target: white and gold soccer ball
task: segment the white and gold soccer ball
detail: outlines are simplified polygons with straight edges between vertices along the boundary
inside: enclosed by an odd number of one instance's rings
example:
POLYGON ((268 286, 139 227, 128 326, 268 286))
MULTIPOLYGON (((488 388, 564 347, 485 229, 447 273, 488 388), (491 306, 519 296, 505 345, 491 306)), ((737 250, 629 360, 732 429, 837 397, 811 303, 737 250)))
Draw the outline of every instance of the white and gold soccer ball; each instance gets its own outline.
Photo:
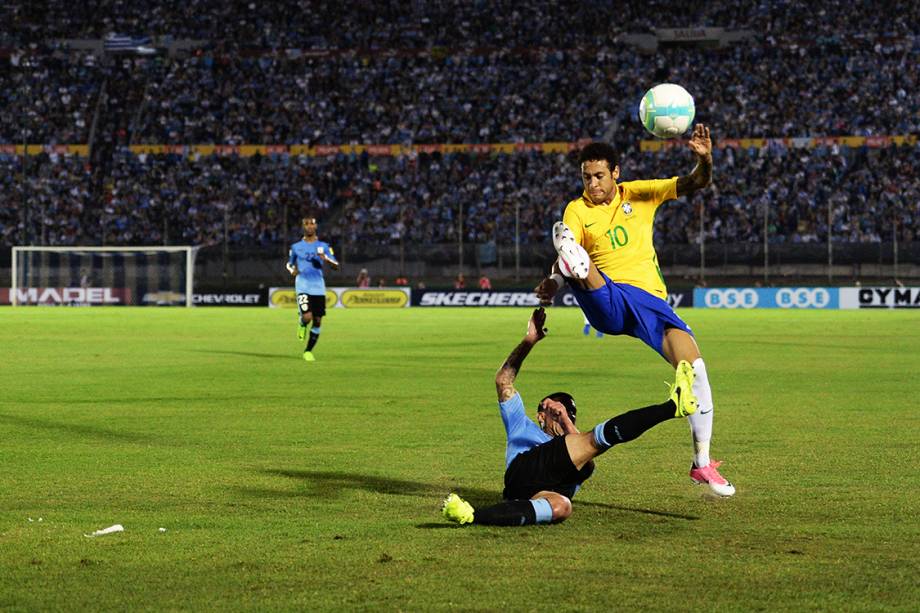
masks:
POLYGON ((639 118, 646 130, 660 138, 673 138, 684 134, 691 126, 695 116, 695 106, 693 97, 680 85, 669 83, 663 83, 653 87, 646 92, 639 105, 639 118))

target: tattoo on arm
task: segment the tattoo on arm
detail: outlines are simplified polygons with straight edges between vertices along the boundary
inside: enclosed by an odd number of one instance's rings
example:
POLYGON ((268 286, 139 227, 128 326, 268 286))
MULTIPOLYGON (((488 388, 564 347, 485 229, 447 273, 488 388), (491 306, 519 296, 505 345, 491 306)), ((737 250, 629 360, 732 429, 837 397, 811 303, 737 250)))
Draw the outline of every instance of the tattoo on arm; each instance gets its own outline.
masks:
POLYGON ((496 375, 496 388, 498 395, 499 401, 503 402, 511 398, 516 392, 513 384, 524 360, 532 348, 533 344, 525 340, 518 344, 506 359, 496 375))
POLYGON ((711 157, 699 158, 696 166, 689 175, 677 178, 676 193, 678 197, 685 195, 706 187, 711 183, 713 166, 711 157))

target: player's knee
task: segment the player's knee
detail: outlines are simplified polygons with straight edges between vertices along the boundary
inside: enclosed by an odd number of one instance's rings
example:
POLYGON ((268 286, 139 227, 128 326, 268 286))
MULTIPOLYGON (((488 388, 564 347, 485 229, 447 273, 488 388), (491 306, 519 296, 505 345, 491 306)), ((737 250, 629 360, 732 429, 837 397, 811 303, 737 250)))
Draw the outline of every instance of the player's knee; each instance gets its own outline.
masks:
POLYGON ((572 504, 569 498, 560 494, 555 494, 547 497, 552 509, 552 522, 561 522, 568 518, 572 513, 572 504))

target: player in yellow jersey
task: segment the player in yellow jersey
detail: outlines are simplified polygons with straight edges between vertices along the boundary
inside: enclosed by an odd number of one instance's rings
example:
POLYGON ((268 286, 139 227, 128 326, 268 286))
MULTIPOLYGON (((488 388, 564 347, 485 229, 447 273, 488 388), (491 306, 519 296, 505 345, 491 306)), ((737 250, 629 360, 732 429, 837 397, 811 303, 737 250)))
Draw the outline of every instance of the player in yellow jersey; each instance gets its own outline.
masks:
POLYGON ((695 376, 693 390, 699 401, 699 410, 689 417, 694 446, 694 459, 690 471, 690 478, 697 483, 707 483, 714 492, 723 496, 732 496, 736 488, 718 472, 719 463, 710 459, 709 451, 713 419, 713 401, 705 365, 690 327, 680 319, 667 302, 667 292, 659 267, 653 241, 654 217, 660 204, 709 186, 712 178, 712 151, 709 130, 703 124, 696 124, 688 146, 697 157, 697 165, 689 175, 667 179, 643 180, 618 183, 619 167, 615 149, 603 143, 592 143, 582 150, 579 158, 584 188, 583 195, 567 204, 562 222, 556 223, 553 229, 554 245, 559 255, 551 274, 534 289, 543 304, 549 303, 562 284, 567 282, 591 325, 605 334, 634 336, 654 349, 675 367, 684 359, 693 365, 695 376))

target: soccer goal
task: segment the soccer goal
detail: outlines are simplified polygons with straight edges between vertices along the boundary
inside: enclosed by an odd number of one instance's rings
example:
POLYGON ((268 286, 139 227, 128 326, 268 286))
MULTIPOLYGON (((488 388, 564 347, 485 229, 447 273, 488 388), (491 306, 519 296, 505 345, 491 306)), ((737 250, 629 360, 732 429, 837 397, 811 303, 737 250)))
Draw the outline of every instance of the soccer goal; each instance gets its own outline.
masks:
POLYGON ((183 246, 143 247, 65 247, 13 246, 12 252, 11 284, 9 302, 14 305, 125 305, 148 306, 193 306, 195 259, 198 247, 183 246))

